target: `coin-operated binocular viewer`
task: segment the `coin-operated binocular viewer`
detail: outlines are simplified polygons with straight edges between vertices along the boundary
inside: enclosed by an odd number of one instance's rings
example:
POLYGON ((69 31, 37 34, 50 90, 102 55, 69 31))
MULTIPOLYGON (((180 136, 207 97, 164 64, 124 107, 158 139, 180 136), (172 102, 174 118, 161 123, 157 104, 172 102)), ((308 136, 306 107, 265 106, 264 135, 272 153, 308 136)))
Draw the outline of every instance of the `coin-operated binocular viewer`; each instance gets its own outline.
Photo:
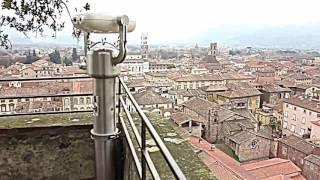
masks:
POLYGON ((87 57, 86 67, 88 73, 94 80, 94 110, 95 120, 91 135, 95 142, 96 170, 96 180, 104 180, 108 179, 112 180, 116 179, 116 160, 117 162, 115 151, 115 139, 119 136, 119 131, 116 127, 115 120, 116 115, 115 112, 116 90, 117 76, 120 74, 115 65, 122 63, 126 55, 127 32, 132 32, 135 28, 135 22, 130 20, 126 15, 116 17, 104 14, 95 14, 89 13, 75 16, 72 20, 75 27, 83 32, 84 32, 84 50, 87 57), (118 45, 114 45, 103 40, 99 42, 93 43, 90 40, 90 33, 108 34, 113 33, 119 33, 118 45), (96 44, 111 45, 112 48, 94 48, 96 44))

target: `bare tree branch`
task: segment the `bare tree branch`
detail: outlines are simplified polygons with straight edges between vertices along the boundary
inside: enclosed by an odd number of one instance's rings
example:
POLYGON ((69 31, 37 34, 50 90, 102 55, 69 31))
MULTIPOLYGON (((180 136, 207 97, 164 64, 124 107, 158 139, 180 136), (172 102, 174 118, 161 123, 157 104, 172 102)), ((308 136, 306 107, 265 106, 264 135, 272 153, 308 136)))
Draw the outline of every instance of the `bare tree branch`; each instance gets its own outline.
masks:
MULTIPOLYGON (((34 33, 42 35, 46 29, 46 33, 50 33, 50 31, 55 35, 57 31, 61 31, 65 26, 65 22, 60 18, 66 10, 71 20, 71 14, 67 5, 68 1, 66 0, 3 0, 1 7, 2 11, 14 12, 0 15, 0 27, 7 27, 12 28, 22 33, 28 37, 28 33, 34 33)), ((8 38, 8 35, 4 31, 0 29, 0 46, 7 48, 11 48, 11 43, 8 38)), ((80 32, 74 28, 72 35, 79 38, 80 32)), ((90 5, 87 2, 84 7, 83 7, 86 11, 90 9, 90 5)))

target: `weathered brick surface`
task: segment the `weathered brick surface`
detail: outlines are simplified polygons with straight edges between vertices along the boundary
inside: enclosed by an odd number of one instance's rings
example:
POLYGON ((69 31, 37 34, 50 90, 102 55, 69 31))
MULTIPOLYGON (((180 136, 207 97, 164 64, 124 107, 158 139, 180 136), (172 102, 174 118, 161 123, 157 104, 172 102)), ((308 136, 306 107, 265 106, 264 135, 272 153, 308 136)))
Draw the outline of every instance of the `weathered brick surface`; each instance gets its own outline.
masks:
POLYGON ((44 179, 55 180, 67 180, 90 179, 94 177, 94 149, 93 142, 90 137, 89 130, 93 127, 90 125, 84 125, 82 126, 55 127, 25 128, 4 130, 0 130, 0 174, 1 180, 30 180, 40 180, 44 179))

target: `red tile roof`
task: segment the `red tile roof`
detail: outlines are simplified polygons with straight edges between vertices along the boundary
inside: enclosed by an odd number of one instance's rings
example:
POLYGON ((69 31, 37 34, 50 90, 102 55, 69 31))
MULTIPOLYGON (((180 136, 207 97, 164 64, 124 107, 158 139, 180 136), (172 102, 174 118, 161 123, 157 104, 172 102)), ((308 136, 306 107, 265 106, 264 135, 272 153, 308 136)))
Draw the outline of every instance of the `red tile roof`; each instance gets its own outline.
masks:
POLYGON ((259 178, 259 179, 263 179, 273 177, 279 175, 295 176, 301 173, 301 169, 289 160, 282 159, 278 158, 273 158, 275 159, 271 159, 257 162, 243 165, 241 166, 243 167, 253 175, 259 178))
POLYGON ((209 168, 218 177, 218 179, 240 179, 251 180, 255 180, 257 179, 248 172, 242 167, 241 168, 240 163, 233 159, 229 156, 220 150, 216 148, 215 149, 214 151, 210 150, 212 145, 208 142, 202 139, 200 143, 199 142, 199 138, 192 135, 189 139, 189 143, 194 147, 198 149, 200 149, 207 154, 203 160, 204 162, 209 168), (213 162, 218 162, 221 166, 217 168, 224 171, 220 172, 219 172, 214 165, 212 167, 213 162), (226 171, 226 174, 222 173, 226 171))

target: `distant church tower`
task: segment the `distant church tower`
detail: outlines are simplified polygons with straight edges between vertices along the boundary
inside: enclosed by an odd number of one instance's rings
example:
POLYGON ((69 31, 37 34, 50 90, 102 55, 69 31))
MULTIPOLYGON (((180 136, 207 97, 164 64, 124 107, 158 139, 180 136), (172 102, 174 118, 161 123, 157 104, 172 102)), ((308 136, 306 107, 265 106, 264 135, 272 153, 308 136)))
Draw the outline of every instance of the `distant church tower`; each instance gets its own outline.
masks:
POLYGON ((215 57, 216 58, 218 52, 216 51, 218 51, 217 48, 217 42, 213 42, 215 43, 210 43, 210 48, 209 55, 211 55, 215 57))
POLYGON ((148 34, 146 33, 142 33, 141 38, 141 55, 143 60, 146 60, 148 57, 148 48, 149 50, 148 43, 148 34))

